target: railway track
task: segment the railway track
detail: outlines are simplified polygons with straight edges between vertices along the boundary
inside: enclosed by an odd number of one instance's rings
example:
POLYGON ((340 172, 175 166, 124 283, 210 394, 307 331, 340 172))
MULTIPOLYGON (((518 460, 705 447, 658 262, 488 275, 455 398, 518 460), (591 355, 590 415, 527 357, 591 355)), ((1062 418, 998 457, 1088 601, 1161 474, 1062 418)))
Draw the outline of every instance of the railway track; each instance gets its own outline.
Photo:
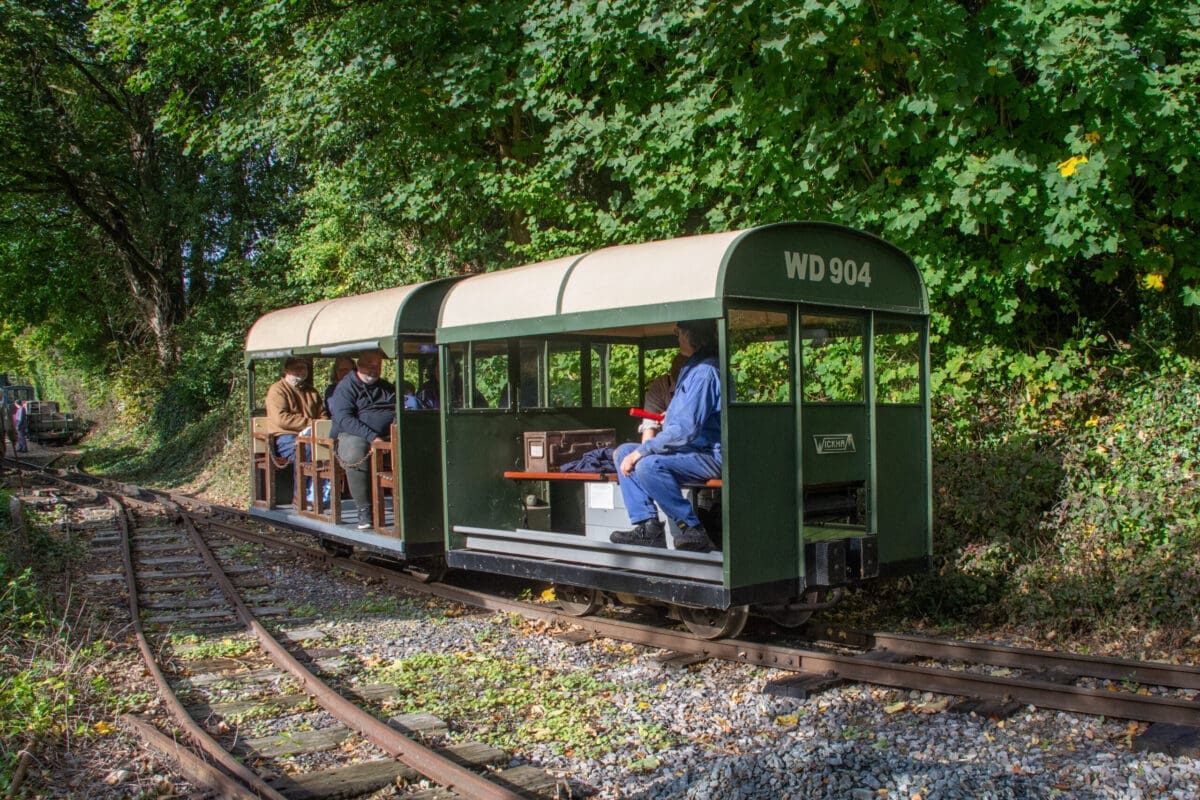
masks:
POLYGON ((388 717, 378 710, 395 690, 387 685, 352 686, 337 674, 350 655, 324 646, 319 631, 305 630, 250 565, 238 563, 236 541, 217 532, 206 535, 169 500, 123 489, 117 492, 93 491, 108 504, 90 509, 92 548, 118 561, 137 644, 170 718, 154 720, 127 715, 122 720, 151 748, 171 758, 191 782, 222 797, 299 798, 367 796, 387 786, 432 785, 428 796, 506 800, 558 796, 559 781, 534 767, 493 768, 510 760, 505 752, 474 742, 443 748, 424 743, 446 732, 446 723, 423 714, 388 717), (307 763, 304 771, 294 768, 299 756, 307 763), (231 638, 229 634, 240 629, 247 635, 231 638), (270 618, 274 634, 260 619, 270 618))
POLYGON ((241 540, 278 548, 411 591, 418 591, 468 605, 573 626, 572 640, 581 642, 599 636, 663 650, 660 661, 682 664, 713 658, 764 666, 792 674, 770 685, 769 690, 800 697, 840 682, 851 681, 958 696, 961 710, 1001 716, 1025 705, 1181 727, 1184 732, 1200 729, 1200 704, 1195 701, 1200 685, 1200 669, 1190 666, 1085 656, 996 645, 809 626, 804 642, 705 639, 673 628, 605 616, 579 616, 541 604, 521 601, 446 583, 427 583, 389 567, 353 558, 341 558, 297 540, 295 536, 264 533, 240 511, 177 496, 173 499, 190 504, 185 516, 196 526, 241 540))
POLYGON ((318 549, 251 530, 244 525, 213 518, 210 506, 193 518, 243 539, 282 548, 413 591, 422 591, 464 604, 575 626, 591 636, 604 637, 668 651, 663 659, 717 658, 797 673, 786 685, 789 692, 810 692, 838 681, 853 681, 959 696, 965 699, 964 709, 996 714, 1024 705, 1156 723, 1200 727, 1200 704, 1194 699, 1200 690, 1200 667, 1087 656, 984 643, 954 642, 936 638, 844 630, 814 625, 804 631, 808 641, 802 645, 744 639, 711 641, 682 630, 598 616, 578 616, 538 604, 505 598, 444 583, 429 584, 387 568, 329 555, 318 549), (1174 690, 1170 696, 1160 690, 1174 690))

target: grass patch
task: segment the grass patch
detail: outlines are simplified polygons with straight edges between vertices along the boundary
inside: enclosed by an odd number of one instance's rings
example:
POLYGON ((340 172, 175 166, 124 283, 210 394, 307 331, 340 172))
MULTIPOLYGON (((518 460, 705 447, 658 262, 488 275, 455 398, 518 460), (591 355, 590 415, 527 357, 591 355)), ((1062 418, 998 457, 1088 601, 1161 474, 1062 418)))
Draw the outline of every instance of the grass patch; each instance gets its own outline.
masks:
MULTIPOLYGON (((112 686, 104 670, 113 657, 113 645, 101 637, 91 638, 72 628, 80 611, 57 602, 55 591, 64 575, 71 571, 72 556, 79 551, 41 525, 30 525, 24 538, 9 524, 0 524, 0 789, 8 790, 21 750, 28 749, 43 757, 74 742, 111 734, 114 729, 109 720, 124 711, 140 709, 149 698, 143 693, 124 693, 112 686)), ((9 494, 0 490, 0 508, 8 508, 9 494)))
POLYGON ((351 617, 363 614, 386 614, 393 615, 398 614, 402 606, 401 601, 394 595, 378 595, 372 591, 368 591, 366 599, 351 603, 348 610, 351 617))
MULTIPOLYGON (((513 752, 532 742, 544 743, 558 753, 592 758, 628 741, 636 741, 647 753, 663 749, 675 742, 671 733, 658 724, 634 724, 610 699, 614 693, 627 693, 631 688, 600 680, 586 672, 563 672, 532 663, 525 655, 514 659, 478 653, 427 653, 412 656, 373 671, 368 681, 392 684, 400 693, 388 710, 431 713, 453 722, 465 735, 513 752)), ((648 688, 645 703, 652 699, 648 688)))
POLYGON ((242 639, 225 638, 217 641, 212 640, 191 642, 178 645, 175 651, 176 657, 186 660, 197 660, 219 658, 237 658, 242 657, 259 649, 257 641, 242 639))

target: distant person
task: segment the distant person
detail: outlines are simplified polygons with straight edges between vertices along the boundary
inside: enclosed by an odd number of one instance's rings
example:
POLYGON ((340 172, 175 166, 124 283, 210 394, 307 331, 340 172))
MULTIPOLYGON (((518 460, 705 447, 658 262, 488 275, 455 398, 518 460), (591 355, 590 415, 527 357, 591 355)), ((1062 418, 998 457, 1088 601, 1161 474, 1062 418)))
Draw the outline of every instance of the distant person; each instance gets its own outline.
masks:
POLYGON ((337 441, 337 455, 345 470, 349 489, 357 510, 357 528, 362 531, 372 528, 370 472, 368 460, 371 448, 378 442, 387 441, 396 412, 396 390, 392 384, 380 378, 383 356, 383 351, 373 350, 360 355, 356 369, 339 382, 330 400, 330 408, 333 422, 331 434, 337 441))
POLYGON ((348 356, 343 355, 336 358, 331 368, 330 378, 330 382, 324 391, 323 398, 325 406, 325 411, 324 416, 332 418, 332 414, 329 410, 329 401, 336 387, 345 376, 356 369, 356 365, 354 359, 348 356))
POLYGON ((28 452, 27 434, 28 434, 28 409, 26 400, 17 400, 13 405, 12 421, 15 434, 15 449, 17 453, 24 453, 28 452))
POLYGON ((306 360, 299 357, 289 357, 285 363, 283 376, 268 388, 265 401, 268 424, 268 433, 274 434, 274 445, 277 456, 288 461, 295 460, 296 436, 309 426, 311 420, 320 416, 322 409, 321 399, 308 381, 309 367, 306 360))
POLYGON ((676 550, 708 552, 714 549, 713 543, 682 491, 682 483, 708 480, 721 475, 720 429, 721 387, 716 355, 716 329, 713 320, 679 322, 675 329, 681 354, 687 359, 680 372, 674 394, 666 409, 661 431, 641 444, 628 443, 619 446, 614 453, 622 495, 633 529, 613 532, 609 538, 614 543, 666 548, 665 529, 658 516, 658 507, 662 508, 673 525, 673 539, 676 550))
POLYGON ((422 409, 436 409, 440 407, 440 393, 438 372, 435 366, 430 366, 425 373, 425 379, 417 390, 415 396, 422 409))

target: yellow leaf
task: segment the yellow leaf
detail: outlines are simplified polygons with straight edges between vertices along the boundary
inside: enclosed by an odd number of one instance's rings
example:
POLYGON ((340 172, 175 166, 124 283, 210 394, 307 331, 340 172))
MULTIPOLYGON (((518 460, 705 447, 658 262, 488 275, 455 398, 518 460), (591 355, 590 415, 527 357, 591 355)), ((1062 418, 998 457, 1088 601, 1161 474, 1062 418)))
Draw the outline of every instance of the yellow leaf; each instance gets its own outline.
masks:
POLYGON ((777 725, 795 726, 798 722, 798 716, 794 714, 790 714, 788 715, 781 715, 776 717, 775 721, 777 725))
POLYGON ((946 710, 949 704, 949 699, 944 698, 940 700, 923 703, 915 709, 918 713, 927 714, 941 713, 946 710))
POLYGON ((899 701, 883 707, 886 714, 895 714, 905 710, 908 704, 904 701, 899 701))
POLYGON ((553 588, 548 588, 542 592, 540 596, 542 600, 548 602, 552 602, 556 600, 555 592, 553 588))
POLYGON ((1085 422, 1085 427, 1091 428, 1096 427, 1099 423, 1099 416, 1094 415, 1085 422))
POLYGON ((1164 287, 1164 283, 1163 276, 1158 273, 1150 273, 1142 277, 1142 287, 1148 290, 1163 291, 1164 287))
POLYGON ((1062 177, 1069 177, 1074 174, 1079 166, 1088 162, 1087 156, 1073 156, 1057 165, 1057 169, 1059 170, 1062 177))
POLYGON ((94 730, 101 735, 110 735, 115 729, 107 722, 102 720, 94 724, 94 730))

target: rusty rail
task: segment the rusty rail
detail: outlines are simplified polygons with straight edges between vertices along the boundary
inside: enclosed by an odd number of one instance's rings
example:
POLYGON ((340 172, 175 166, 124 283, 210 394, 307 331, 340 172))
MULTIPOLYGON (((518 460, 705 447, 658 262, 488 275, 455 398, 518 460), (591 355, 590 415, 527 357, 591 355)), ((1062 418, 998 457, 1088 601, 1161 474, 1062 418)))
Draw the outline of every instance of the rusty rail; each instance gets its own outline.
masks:
POLYGON ((194 544, 208 565, 220 587, 244 624, 256 637, 275 665, 293 675, 316 701, 344 724, 360 733, 386 752, 430 779, 465 798, 480 800, 520 800, 523 796, 520 792, 491 780, 460 765, 395 730, 340 695, 309 670, 279 643, 253 615, 205 542, 189 516, 185 514, 183 519, 194 544))
POLYGON ((226 770, 231 775, 214 771, 210 777, 224 797, 255 797, 267 800, 287 800, 284 796, 275 790, 257 775, 239 762, 191 718, 166 679, 158 665, 141 623, 137 584, 132 554, 128 509, 109 494, 100 493, 115 509, 122 542, 121 550, 125 573, 129 609, 138 647, 148 670, 168 711, 192 742, 226 770), (241 780, 240 784, 229 775, 241 780))

